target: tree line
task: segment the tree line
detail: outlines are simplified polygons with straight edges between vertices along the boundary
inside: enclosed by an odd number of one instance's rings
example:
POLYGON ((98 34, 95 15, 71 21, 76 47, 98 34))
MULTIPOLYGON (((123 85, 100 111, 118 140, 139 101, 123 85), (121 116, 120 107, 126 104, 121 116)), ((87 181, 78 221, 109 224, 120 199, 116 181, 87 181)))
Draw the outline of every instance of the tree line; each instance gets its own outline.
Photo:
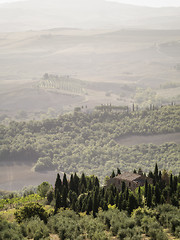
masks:
MULTIPOLYGON (((169 174, 165 171, 158 171, 158 167, 156 163, 155 167, 154 172, 150 171, 147 176, 153 179, 153 184, 148 184, 147 179, 145 185, 145 186, 137 188, 135 192, 132 192, 124 183, 122 187, 122 191, 119 192, 113 184, 109 187, 102 187, 100 186, 98 178, 94 176, 87 176, 83 173, 79 178, 76 173, 71 175, 71 176, 68 182, 67 178, 65 173, 61 182, 60 174, 57 174, 57 178, 55 184, 54 192, 55 204, 55 213, 61 208, 69 208, 77 212, 85 212, 88 214, 93 211, 93 216, 96 216, 99 208, 106 210, 108 209, 108 205, 115 206, 120 210, 126 210, 130 214, 135 208, 146 206, 150 208, 162 204, 168 203, 173 205, 179 207, 180 201, 180 174, 176 176, 169 174)), ((119 174, 121 170, 117 169, 117 174, 119 174)), ((111 176, 112 178, 114 175, 114 171, 111 176)), ((51 201, 54 199, 52 197, 51 201)))

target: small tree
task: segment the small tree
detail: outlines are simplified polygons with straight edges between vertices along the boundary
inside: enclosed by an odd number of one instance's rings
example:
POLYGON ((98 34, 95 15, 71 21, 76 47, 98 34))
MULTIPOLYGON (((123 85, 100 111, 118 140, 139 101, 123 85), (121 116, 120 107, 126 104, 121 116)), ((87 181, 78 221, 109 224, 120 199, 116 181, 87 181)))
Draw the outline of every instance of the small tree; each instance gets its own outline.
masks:
POLYGON ((32 217, 37 216, 42 220, 45 222, 47 222, 47 213, 43 207, 43 206, 38 203, 29 203, 27 204, 22 207, 17 211, 14 213, 15 217, 15 218, 19 224, 20 223, 24 221, 24 220, 32 217))
POLYGON ((37 193, 42 197, 46 197, 47 193, 52 187, 48 182, 43 182, 43 183, 39 185, 37 189, 37 193))

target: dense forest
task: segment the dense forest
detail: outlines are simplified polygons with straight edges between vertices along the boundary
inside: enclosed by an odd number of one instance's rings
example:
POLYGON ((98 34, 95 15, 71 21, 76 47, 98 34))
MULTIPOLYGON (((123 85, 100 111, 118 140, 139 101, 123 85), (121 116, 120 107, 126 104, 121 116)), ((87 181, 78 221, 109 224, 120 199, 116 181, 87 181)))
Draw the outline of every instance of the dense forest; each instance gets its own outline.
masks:
POLYGON ((170 142, 161 145, 149 144, 126 146, 118 143, 118 139, 122 139, 126 136, 142 136, 160 134, 175 133, 180 132, 180 106, 164 106, 158 109, 153 106, 145 110, 139 110, 133 104, 132 109, 125 107, 115 107, 111 106, 100 106, 88 113, 85 107, 75 109, 74 113, 62 115, 55 119, 48 119, 40 121, 35 121, 19 122, 13 121, 6 125, 0 125, 0 158, 1 164, 8 164, 6 162, 35 163, 34 167, 35 171, 53 170, 56 169, 69 174, 75 172, 81 174, 84 170, 88 175, 95 174, 102 179, 106 176, 111 174, 112 169, 120 167, 122 171, 131 171, 135 168, 141 168, 145 172, 153 168, 157 161, 160 169, 167 169, 178 175, 180 171, 180 158, 179 156, 180 148, 179 144, 170 142))
MULTIPOLYGON (((44 182, 37 187, 37 192, 35 195, 34 190, 24 192, 22 197, 12 192, 9 196, 4 196, 0 201, 0 240, 11 239, 62 239, 78 240, 87 239, 98 240, 125 239, 142 240, 140 239, 163 240, 180 238, 180 175, 177 176, 167 173, 167 171, 160 172, 156 163, 153 173, 151 170, 147 175, 153 179, 153 184, 145 184, 145 186, 139 187, 133 192, 125 185, 120 192, 112 185, 108 187, 101 187, 99 183, 99 179, 93 175, 91 176, 72 174, 68 181, 65 172, 62 181, 58 173, 54 188, 48 182, 44 182)), ((114 170, 110 177, 115 176, 114 170)), ((119 169, 117 169, 117 174, 121 174, 119 169)))

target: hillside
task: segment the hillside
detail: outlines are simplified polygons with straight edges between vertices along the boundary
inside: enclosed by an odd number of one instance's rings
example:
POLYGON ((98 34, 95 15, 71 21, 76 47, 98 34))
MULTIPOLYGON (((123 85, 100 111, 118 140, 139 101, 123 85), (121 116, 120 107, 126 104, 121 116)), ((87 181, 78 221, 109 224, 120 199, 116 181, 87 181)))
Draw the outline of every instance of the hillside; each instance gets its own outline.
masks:
POLYGON ((14 164, 35 164, 34 171, 41 172, 51 170, 57 170, 68 173, 74 172, 81 173, 85 170, 89 175, 95 174, 102 179, 111 173, 112 169, 119 167, 123 171, 131 171, 135 168, 141 167, 145 172, 153 168, 154 164, 157 162, 162 170, 167 169, 178 175, 180 170, 179 165, 180 158, 179 153, 179 143, 176 139, 180 130, 179 119, 179 115, 180 107, 179 106, 166 106, 159 109, 143 110, 139 110, 133 111, 124 107, 99 107, 91 113, 84 113, 85 110, 78 109, 72 114, 63 115, 56 119, 48 119, 41 121, 19 122, 12 121, 8 126, 1 125, 1 144, 0 153, 1 165, 14 164), (156 134, 164 134, 164 142, 161 140, 160 145, 155 145, 153 141, 146 144, 138 144, 138 140, 143 136, 158 135, 156 134), (132 136, 137 137, 137 144, 129 146, 122 143, 125 136, 132 136), (168 142, 168 133, 174 133, 174 142, 171 134, 170 142, 168 142))
POLYGON ((33 31, 18 33, 0 34, 0 60, 1 64, 0 81, 0 114, 15 115, 19 111, 26 111, 30 119, 35 118, 43 112, 47 112, 49 108, 53 108, 57 114, 71 110, 76 106, 87 105, 90 109, 100 104, 111 103, 115 105, 131 105, 133 102, 145 106, 150 104, 160 105, 164 103, 175 102, 180 103, 179 92, 180 85, 179 78, 179 67, 180 57, 178 53, 180 48, 179 41, 180 30, 121 30, 117 31, 113 30, 90 30, 64 29, 54 29, 43 31, 33 31), (36 89, 45 73, 61 76, 69 76, 72 85, 74 81, 81 81, 83 90, 80 95, 70 90, 63 92, 54 85, 53 88, 46 84, 46 88, 36 89))
POLYGON ((72 0, 65 1, 61 0, 54 0, 53 3, 49 0, 31 0, 25 1, 5 4, 1 4, 0 9, 0 26, 1 32, 12 32, 32 30, 36 30, 61 27, 66 28, 100 29, 124 28, 166 29, 179 29, 180 13, 180 8, 156 8, 140 7, 101 0, 94 0, 90 1, 86 0, 76 0, 76 3, 72 0))

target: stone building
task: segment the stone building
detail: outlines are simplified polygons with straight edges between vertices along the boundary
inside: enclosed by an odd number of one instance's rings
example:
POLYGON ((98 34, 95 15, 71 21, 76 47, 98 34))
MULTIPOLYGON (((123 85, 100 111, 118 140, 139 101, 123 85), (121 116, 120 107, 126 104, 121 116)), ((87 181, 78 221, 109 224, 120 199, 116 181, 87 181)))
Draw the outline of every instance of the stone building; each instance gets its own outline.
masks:
POLYGON ((147 181, 150 185, 151 184, 153 183, 153 179, 147 177, 142 174, 132 173, 126 172, 121 174, 120 174, 114 177, 115 178, 110 178, 107 182, 107 187, 111 185, 114 185, 120 192, 122 189, 122 183, 124 182, 126 186, 127 187, 131 190, 133 191, 138 187, 140 186, 144 186, 147 179, 147 181))

